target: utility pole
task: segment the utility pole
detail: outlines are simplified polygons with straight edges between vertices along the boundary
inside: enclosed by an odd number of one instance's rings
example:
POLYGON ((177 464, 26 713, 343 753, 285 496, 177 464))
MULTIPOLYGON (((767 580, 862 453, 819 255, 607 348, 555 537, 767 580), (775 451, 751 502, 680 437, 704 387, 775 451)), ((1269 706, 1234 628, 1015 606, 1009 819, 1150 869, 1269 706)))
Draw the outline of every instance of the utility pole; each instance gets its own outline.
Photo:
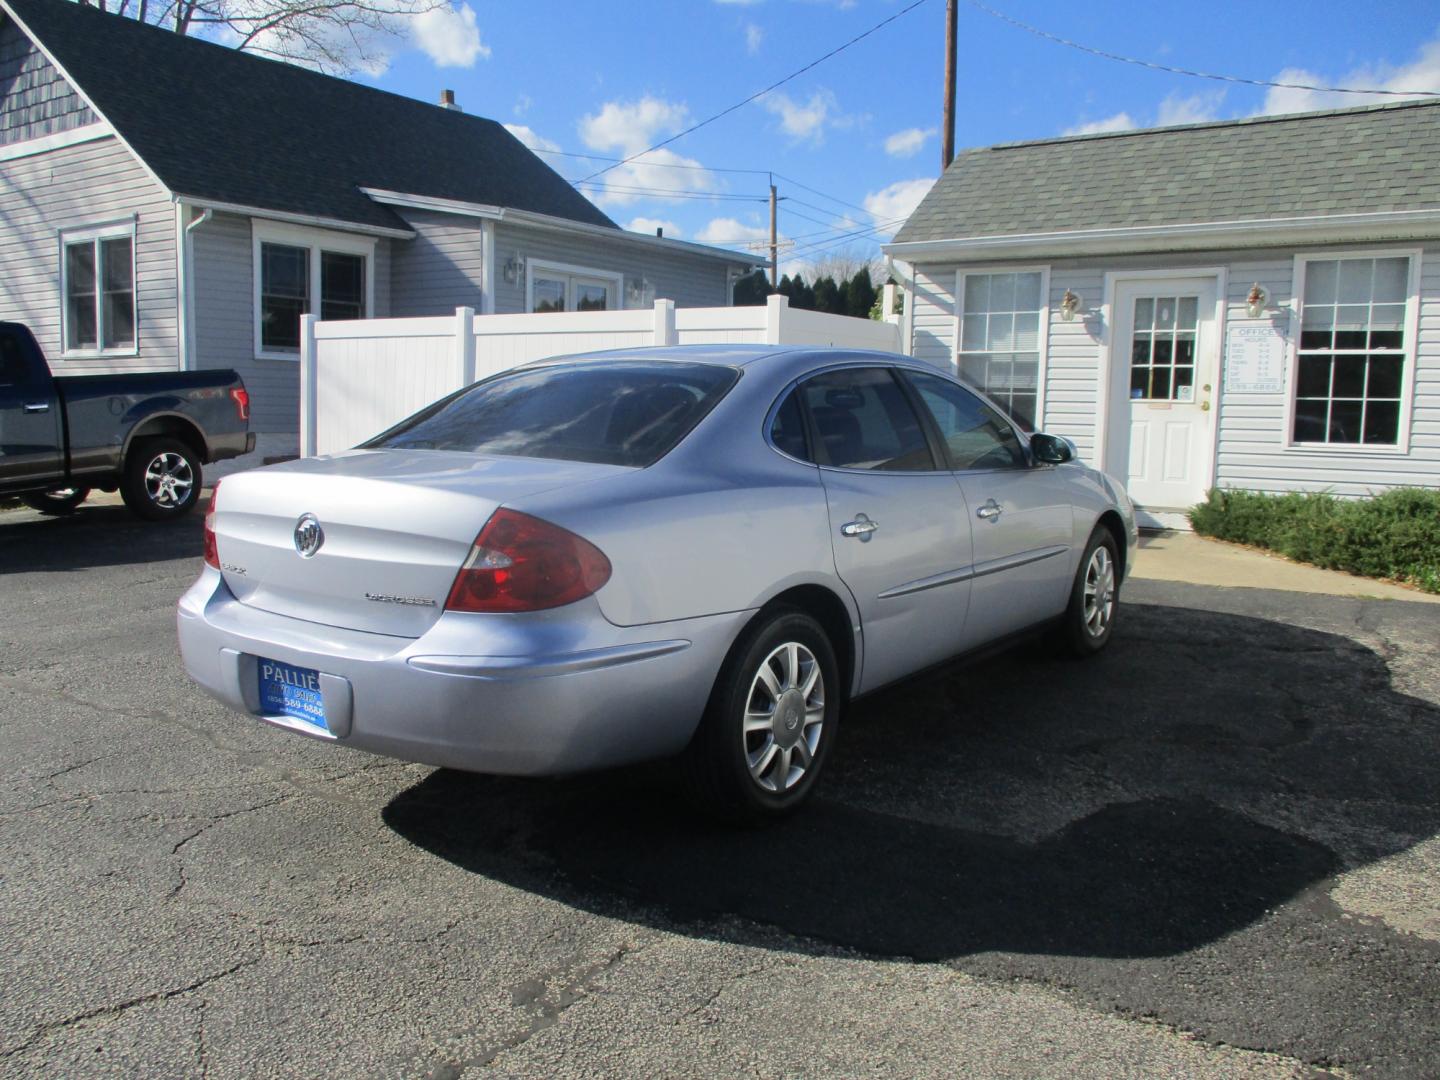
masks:
POLYGON ((770 264, 770 282, 772 290, 778 287, 778 248, 777 225, 777 190, 772 177, 769 187, 769 242, 770 264))
POLYGON ((942 129, 942 158, 941 173, 947 168, 954 158, 956 69, 957 65, 957 0, 947 0, 946 17, 945 64, 942 129))

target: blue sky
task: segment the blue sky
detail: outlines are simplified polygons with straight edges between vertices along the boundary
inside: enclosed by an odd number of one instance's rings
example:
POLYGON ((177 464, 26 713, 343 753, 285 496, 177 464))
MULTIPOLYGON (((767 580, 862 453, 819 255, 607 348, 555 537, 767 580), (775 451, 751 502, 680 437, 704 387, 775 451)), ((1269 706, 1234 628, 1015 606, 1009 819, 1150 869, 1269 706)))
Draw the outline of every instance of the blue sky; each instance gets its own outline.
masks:
MULTIPOLYGON (((466 110, 503 121, 537 149, 618 157, 637 152, 766 86, 904 7, 911 0, 671 0, 622 4, 534 3, 463 0, 458 8, 424 17, 384 73, 366 79, 386 89, 431 101, 447 86, 466 110)), ((647 161, 615 169, 585 191, 619 224, 707 242, 740 245, 765 233, 767 176, 725 170, 775 171, 781 196, 781 232, 795 240, 787 269, 832 251, 872 254, 938 173, 944 0, 932 0, 771 95, 673 144, 647 161)), ((1161 4, 990 0, 991 6, 1022 21, 1088 45, 1176 66, 1264 79, 1338 85, 1440 90, 1440 10, 1431 2, 1354 2, 1161 4)), ((1108 61, 1034 37, 960 1, 957 146, 1363 103, 1368 99, 1216 83, 1108 61)), ((608 163, 546 152, 541 156, 573 181, 608 163)))

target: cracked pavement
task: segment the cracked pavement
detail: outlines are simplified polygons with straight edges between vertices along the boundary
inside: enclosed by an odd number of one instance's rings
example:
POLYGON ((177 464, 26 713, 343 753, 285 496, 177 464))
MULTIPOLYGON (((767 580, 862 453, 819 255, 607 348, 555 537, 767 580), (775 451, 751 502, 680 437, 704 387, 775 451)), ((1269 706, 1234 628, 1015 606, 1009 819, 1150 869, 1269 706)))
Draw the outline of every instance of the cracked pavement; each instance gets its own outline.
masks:
POLYGON ((0 1072, 7 1076, 859 1076, 1436 1076, 1440 1062, 1440 606, 1132 580, 1113 647, 1094 663, 1062 663, 1031 647, 874 696, 851 710, 818 803, 782 828, 733 834, 699 823, 681 807, 663 766, 568 780, 518 781, 441 772, 317 744, 230 714, 187 683, 175 652, 172 605, 198 570, 200 519, 158 528, 101 505, 64 520, 0 513, 0 1072))

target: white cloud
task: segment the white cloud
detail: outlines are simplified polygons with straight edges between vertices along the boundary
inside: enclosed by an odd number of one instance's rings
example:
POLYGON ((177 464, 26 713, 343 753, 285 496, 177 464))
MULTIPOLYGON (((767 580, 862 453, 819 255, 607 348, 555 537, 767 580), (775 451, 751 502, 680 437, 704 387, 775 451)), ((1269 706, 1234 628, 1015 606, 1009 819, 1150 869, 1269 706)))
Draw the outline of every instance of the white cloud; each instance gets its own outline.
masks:
POLYGON ((745 25, 745 35, 747 52, 751 55, 757 54, 764 39, 764 30, 758 25, 752 22, 745 25))
POLYGON ((1124 111, 1100 120, 1074 126, 1066 129, 1061 133, 1065 136, 1071 136, 1097 134, 1135 129, 1138 125, 1132 118, 1130 114, 1124 111))
POLYGON ((540 151, 558 151, 562 149, 559 144, 540 135, 527 125, 520 124, 506 123, 504 127, 521 142, 530 149, 540 151))
POLYGON ((523 116, 529 109, 533 103, 533 99, 529 95, 522 92, 518 95, 513 110, 515 116, 523 116))
POLYGON ((634 218, 623 227, 629 231, 654 235, 657 229, 663 229, 666 237, 671 238, 678 238, 683 234, 681 228, 673 221, 642 216, 634 218))
POLYGON ((701 243, 731 246, 742 246, 750 242, 769 239, 769 227, 746 224, 734 218, 715 218, 705 225, 695 237, 701 243))
POLYGON ((600 177, 601 190, 585 192, 599 204, 625 205, 649 198, 667 201, 666 192, 720 189, 722 182, 717 175, 703 168, 696 159, 685 157, 667 148, 646 152, 647 148, 680 130, 689 122, 689 112, 685 105, 647 96, 632 102, 613 101, 604 103, 598 112, 583 117, 579 124, 579 135, 590 149, 623 158, 644 154, 636 160, 613 168, 600 177), (629 189, 644 188, 643 192, 629 189))
POLYGON ((459 8, 448 6, 434 8, 415 17, 412 26, 412 35, 417 47, 428 55, 437 67, 473 67, 478 58, 489 58, 492 50, 482 42, 474 11, 469 4, 462 4, 459 8))
MULTIPOLYGON (((1440 91, 1440 36, 1422 44, 1414 60, 1397 66, 1382 62, 1361 65, 1339 76, 1327 76, 1299 68, 1288 68, 1275 75, 1273 81, 1389 91, 1440 91)), ((1259 114, 1275 114, 1338 108, 1403 100, 1404 96, 1347 94, 1276 87, 1269 90, 1259 114)))
POLYGON ((805 102, 798 102, 781 92, 772 92, 761 99, 759 104, 768 111, 779 117, 782 131, 796 141, 807 141, 817 144, 823 140, 824 128, 831 119, 831 111, 835 104, 834 95, 827 91, 817 91, 805 102))
POLYGON ((1156 123, 1158 127, 1208 122, 1220 119, 1219 110, 1225 96, 1225 89, 1209 93, 1200 93, 1187 97, 1181 97, 1175 94, 1168 95, 1158 107, 1156 123))
POLYGON ((935 182, 933 178, 918 178, 894 182, 878 191, 867 194, 862 201, 863 206, 871 215, 877 225, 885 224, 882 235, 892 235, 919 204, 935 182))
POLYGON ((922 149, 927 140, 937 134, 937 129, 933 127, 925 129, 914 127, 891 134, 884 140, 884 151, 892 157, 905 158, 913 156, 922 149))

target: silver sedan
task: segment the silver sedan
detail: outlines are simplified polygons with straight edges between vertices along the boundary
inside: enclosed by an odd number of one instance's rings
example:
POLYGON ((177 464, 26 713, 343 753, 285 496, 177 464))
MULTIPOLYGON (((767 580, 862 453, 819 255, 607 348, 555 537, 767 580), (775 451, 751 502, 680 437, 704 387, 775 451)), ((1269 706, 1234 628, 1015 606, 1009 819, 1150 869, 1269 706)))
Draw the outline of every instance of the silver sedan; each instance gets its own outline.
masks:
POLYGON ((205 522, 205 570, 178 604, 179 646, 190 677, 233 709, 309 737, 416 762, 489 773, 560 774, 676 755, 690 774, 686 787, 713 810, 732 819, 766 819, 792 810, 814 791, 848 701, 951 658, 1038 630, 1081 656, 1103 649, 1116 625, 1118 590, 1137 543, 1133 510, 1120 483, 1080 463, 1067 439, 1020 430, 996 405, 932 367, 890 354, 718 346, 614 352, 556 359, 512 370, 452 394, 354 450, 229 476, 217 489, 205 522))

